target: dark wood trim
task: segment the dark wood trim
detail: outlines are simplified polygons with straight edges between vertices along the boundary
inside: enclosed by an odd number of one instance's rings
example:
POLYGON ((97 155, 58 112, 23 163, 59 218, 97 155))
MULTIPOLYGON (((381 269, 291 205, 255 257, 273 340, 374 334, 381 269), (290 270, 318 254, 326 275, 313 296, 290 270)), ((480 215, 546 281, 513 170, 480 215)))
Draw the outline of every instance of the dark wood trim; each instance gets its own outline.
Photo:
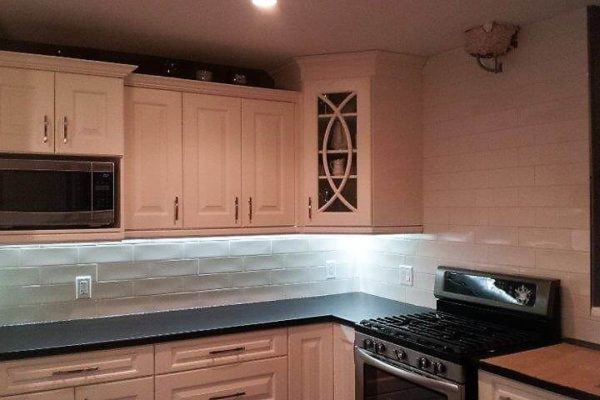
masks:
POLYGON ((591 267, 592 301, 593 306, 600 307, 600 7, 591 5, 588 9, 588 37, 590 104, 591 130, 591 158, 590 204, 591 210, 591 267))

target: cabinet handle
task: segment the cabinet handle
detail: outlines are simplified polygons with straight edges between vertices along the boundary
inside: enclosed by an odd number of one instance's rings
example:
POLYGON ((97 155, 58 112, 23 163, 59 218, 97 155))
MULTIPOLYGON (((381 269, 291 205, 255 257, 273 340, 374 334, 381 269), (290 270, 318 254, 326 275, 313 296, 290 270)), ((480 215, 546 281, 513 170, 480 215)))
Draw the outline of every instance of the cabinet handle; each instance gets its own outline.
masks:
POLYGON ((67 116, 64 116, 63 121, 63 143, 66 144, 68 143, 68 120, 67 116))
POLYGON ((500 397, 499 395, 499 400, 512 400, 512 397, 508 396, 501 395, 500 397))
POLYGON ((210 351, 209 354, 213 355, 229 353, 236 352, 241 352, 246 350, 245 346, 240 346, 242 347, 238 347, 229 349, 218 350, 210 351))
POLYGON ((176 196, 174 202, 174 223, 176 224, 179 219, 179 200, 178 196, 176 196))
POLYGON ((85 373, 94 372, 99 370, 99 367, 92 367, 88 368, 85 368, 70 370, 55 371, 51 373, 54 376, 61 376, 68 375, 85 373))
POLYGON ((235 207, 235 222, 237 225, 239 218, 239 199, 236 195, 234 203, 235 207))
POLYGON ((44 130, 43 143, 47 143, 48 141, 48 135, 49 123, 49 119, 47 115, 44 115, 44 130))
POLYGON ((310 196, 308 199, 308 216, 309 220, 312 220, 312 199, 310 196))
POLYGON ((247 395, 246 394, 246 392, 240 392, 233 394, 229 395, 219 396, 210 397, 209 400, 221 400, 235 398, 243 396, 247 395))
POLYGON ((252 223, 253 213, 253 201, 252 197, 249 197, 248 203, 249 205, 249 222, 252 223))

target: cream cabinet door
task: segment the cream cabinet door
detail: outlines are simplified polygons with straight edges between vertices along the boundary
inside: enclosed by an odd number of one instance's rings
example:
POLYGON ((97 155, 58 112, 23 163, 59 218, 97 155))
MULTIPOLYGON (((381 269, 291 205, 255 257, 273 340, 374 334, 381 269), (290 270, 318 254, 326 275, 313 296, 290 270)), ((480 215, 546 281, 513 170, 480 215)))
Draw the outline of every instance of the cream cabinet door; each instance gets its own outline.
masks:
POLYGON ((334 375, 334 400, 355 400, 355 375, 354 352, 354 341, 355 333, 353 328, 337 324, 333 324, 333 353, 334 375))
POLYGON ((0 399, 5 400, 74 400, 74 390, 71 388, 67 389, 57 390, 51 391, 47 391, 25 394, 12 396, 0 397, 0 399))
POLYGON ((71 154, 122 155, 124 146, 123 127, 124 88, 122 79, 62 73, 56 73, 55 77, 56 143, 56 153, 71 154))
POLYGON ((333 400, 333 350, 332 323, 301 326, 289 329, 289 351, 289 400, 333 400))
POLYGON ((295 190, 294 169, 294 104, 272 101, 242 100, 242 171, 243 215, 244 225, 261 227, 270 226, 294 226, 294 194, 295 190))
POLYGON ((39 153, 54 153, 54 73, 50 72, 8 68, 0 68, 0 152, 39 153))
POLYGON ((87 386, 79 387, 75 388, 75 400, 154 400, 154 377, 149 377, 140 379, 114 382, 87 386))
POLYGON ((126 88, 126 122, 124 170, 125 174, 126 206, 125 227, 129 230, 159 229, 178 228, 182 226, 181 210, 177 210, 182 198, 182 93, 161 90, 134 88, 126 88))
POLYGON ((184 228, 219 228, 240 226, 241 156, 241 99, 235 98, 196 94, 183 94, 183 142, 184 222, 184 228))
POLYGON ((155 381, 155 396, 157 400, 214 400, 218 399, 227 400, 259 399, 264 400, 287 400, 287 356, 269 359, 246 362, 222 366, 156 376, 155 381))

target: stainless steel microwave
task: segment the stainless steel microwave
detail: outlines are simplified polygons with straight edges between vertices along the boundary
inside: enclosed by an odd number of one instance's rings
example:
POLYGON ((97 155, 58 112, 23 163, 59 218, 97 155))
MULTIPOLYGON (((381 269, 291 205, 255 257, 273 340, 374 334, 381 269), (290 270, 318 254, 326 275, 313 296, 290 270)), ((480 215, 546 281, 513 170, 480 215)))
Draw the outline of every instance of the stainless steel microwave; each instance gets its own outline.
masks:
POLYGON ((64 160, 48 159, 0 158, 0 230, 49 229, 90 228, 99 228, 114 227, 116 220, 116 175, 117 161, 64 160))

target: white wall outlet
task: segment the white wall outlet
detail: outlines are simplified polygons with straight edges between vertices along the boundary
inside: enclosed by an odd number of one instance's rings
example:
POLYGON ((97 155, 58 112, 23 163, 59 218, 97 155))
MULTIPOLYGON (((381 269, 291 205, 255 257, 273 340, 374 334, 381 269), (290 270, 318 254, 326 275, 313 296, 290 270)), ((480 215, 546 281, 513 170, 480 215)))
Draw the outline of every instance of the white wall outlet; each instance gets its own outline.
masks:
POLYGON ((400 272, 400 284, 408 286, 412 286, 413 284, 413 267, 411 266, 405 265, 401 265, 399 266, 400 272))
POLYGON ((335 279, 336 277, 336 261, 334 260, 327 260, 326 263, 326 279, 335 279))
POLYGON ((92 280, 91 276, 77 276, 75 281, 76 295, 76 299, 87 299, 91 298, 92 284, 92 280))

